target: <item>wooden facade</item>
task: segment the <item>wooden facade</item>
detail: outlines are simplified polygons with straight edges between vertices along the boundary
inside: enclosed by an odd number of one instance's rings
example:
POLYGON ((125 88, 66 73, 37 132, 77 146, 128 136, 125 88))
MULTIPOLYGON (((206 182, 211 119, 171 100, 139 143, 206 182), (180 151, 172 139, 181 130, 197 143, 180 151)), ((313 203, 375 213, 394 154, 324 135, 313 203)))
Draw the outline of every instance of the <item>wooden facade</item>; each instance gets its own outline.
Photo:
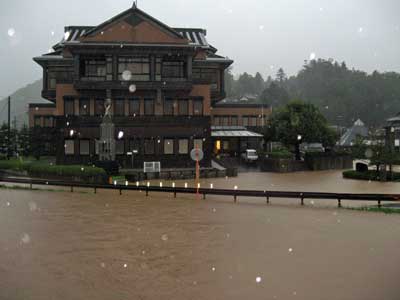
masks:
POLYGON ((193 167, 189 154, 195 146, 203 148, 206 155, 202 165, 209 166, 211 162, 212 145, 211 136, 211 121, 212 105, 225 97, 224 84, 224 70, 234 62, 216 54, 217 50, 207 43, 205 30, 193 28, 170 28, 134 6, 98 26, 66 26, 63 40, 53 47, 54 52, 33 59, 43 67, 43 87, 42 96, 55 104, 44 106, 30 105, 30 126, 45 127, 50 124, 49 115, 51 117, 57 138, 56 149, 57 163, 73 164, 78 163, 94 163, 98 158, 98 150, 96 144, 100 137, 99 127, 104 113, 104 101, 110 98, 112 102, 112 113, 115 132, 117 159, 123 167, 142 167, 144 161, 160 161, 163 167, 193 167), (135 153, 132 160, 131 152, 135 153))

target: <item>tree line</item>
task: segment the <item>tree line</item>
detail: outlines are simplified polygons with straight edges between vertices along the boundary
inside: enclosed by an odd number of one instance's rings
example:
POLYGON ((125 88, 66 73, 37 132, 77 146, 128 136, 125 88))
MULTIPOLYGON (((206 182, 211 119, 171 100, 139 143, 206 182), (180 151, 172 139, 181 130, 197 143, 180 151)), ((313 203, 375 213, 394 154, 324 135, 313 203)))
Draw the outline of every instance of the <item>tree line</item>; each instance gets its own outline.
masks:
POLYGON ((371 74, 361 71, 347 68, 345 62, 339 63, 331 59, 329 60, 320 59, 318 60, 305 61, 303 68, 294 76, 288 77, 281 67, 274 78, 268 77, 265 81, 259 72, 254 76, 244 72, 236 79, 232 74, 232 70, 228 69, 225 76, 227 96, 231 98, 240 98, 246 95, 255 95, 258 102, 277 108, 282 107, 294 99, 313 104, 321 111, 330 124, 345 126, 351 126, 358 118, 371 127, 380 127, 386 119, 400 112, 400 73, 388 72, 381 73, 376 71, 371 74))

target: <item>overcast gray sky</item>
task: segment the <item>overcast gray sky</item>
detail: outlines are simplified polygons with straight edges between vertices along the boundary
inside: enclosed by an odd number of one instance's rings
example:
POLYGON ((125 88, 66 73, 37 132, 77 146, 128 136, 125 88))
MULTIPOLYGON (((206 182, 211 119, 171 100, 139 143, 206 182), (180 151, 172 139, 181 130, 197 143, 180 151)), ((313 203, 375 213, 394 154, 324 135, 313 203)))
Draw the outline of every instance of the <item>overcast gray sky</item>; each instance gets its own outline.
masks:
MULTIPOLYGON (((380 71, 400 71, 400 0, 220 0, 139 0, 138 7, 172 27, 199 27, 207 29, 209 42, 219 49, 219 53, 235 60, 234 73, 248 72, 253 73, 259 71, 264 76, 275 75, 277 68, 282 67, 290 75, 295 74, 300 70, 303 63, 313 53, 319 58, 333 58, 339 61, 346 61, 348 66, 371 72, 376 69, 380 71)), ((62 38, 64 25, 96 25, 132 6, 131 0, 71 0, 67 1, 45 0, 18 0, 10 1, 0 0, 0 65, 2 69, 0 84, 0 96, 5 96, 20 87, 41 77, 41 68, 32 61, 32 57, 47 52, 49 48, 62 38)))

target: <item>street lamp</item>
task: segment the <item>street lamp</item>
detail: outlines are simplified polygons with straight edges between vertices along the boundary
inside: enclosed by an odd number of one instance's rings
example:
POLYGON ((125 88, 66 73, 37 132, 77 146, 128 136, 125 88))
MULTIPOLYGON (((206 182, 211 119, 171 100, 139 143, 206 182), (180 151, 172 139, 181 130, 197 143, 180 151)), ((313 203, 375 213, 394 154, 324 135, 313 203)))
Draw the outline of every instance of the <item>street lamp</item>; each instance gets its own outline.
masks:
POLYGON ((302 135, 298 134, 297 137, 296 150, 295 157, 296 155, 296 160, 301 160, 300 151, 300 145, 302 142, 302 135))

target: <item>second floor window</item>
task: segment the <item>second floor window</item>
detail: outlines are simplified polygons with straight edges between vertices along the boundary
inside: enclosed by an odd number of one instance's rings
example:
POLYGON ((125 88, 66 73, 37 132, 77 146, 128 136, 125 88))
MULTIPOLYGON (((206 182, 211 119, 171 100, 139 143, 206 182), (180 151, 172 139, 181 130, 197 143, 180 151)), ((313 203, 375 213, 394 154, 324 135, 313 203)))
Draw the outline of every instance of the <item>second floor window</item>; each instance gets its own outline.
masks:
POLYGON ((119 80, 145 81, 150 81, 150 60, 148 56, 143 57, 118 57, 118 76, 119 80), (129 80, 124 76, 122 76, 125 71, 129 71, 131 75, 129 80))
POLYGON ((179 102, 179 115, 189 115, 189 112, 188 107, 189 109, 188 101, 189 103, 188 99, 180 99, 179 102))
POLYGON ((114 115, 117 116, 124 116, 125 107, 125 103, 124 99, 115 99, 114 102, 114 115))
POLYGON ((140 115, 140 98, 131 98, 133 99, 129 99, 129 115, 132 116, 136 116, 140 115))
POLYGON ((69 116, 73 116, 74 114, 75 109, 74 108, 74 99, 72 98, 67 98, 69 99, 64 99, 64 115, 69 116))
POLYGON ((97 81, 104 81, 106 78, 106 60, 101 58, 97 58, 99 59, 85 59, 81 61, 81 75, 83 79, 97 81))
POLYGON ((150 98, 145 98, 144 101, 144 114, 148 116, 153 116, 155 111, 154 105, 155 107, 154 99, 150 98))
POLYGON ((176 60, 175 61, 171 60, 167 60, 162 62, 162 77, 165 78, 185 78, 186 76, 186 69, 185 71, 186 66, 185 62, 176 60))
POLYGON ((173 116, 174 114, 174 99, 172 98, 165 98, 164 103, 164 115, 169 116, 173 116))
POLYGON ((194 99, 193 102, 193 115, 203 115, 203 99, 194 99))
POLYGON ((49 128, 54 127, 54 118, 51 116, 48 116, 44 117, 44 127, 45 127, 49 128))
POLYGON ((231 116, 231 126, 238 126, 238 117, 236 116, 231 116))
POLYGON ((81 98, 79 101, 79 115, 83 116, 87 116, 90 115, 90 100, 86 98, 81 98))
POLYGON ((96 99, 95 102, 95 108, 94 106, 95 111, 95 115, 98 116, 103 116, 105 112, 105 110, 104 103, 105 103, 104 99, 96 99))

